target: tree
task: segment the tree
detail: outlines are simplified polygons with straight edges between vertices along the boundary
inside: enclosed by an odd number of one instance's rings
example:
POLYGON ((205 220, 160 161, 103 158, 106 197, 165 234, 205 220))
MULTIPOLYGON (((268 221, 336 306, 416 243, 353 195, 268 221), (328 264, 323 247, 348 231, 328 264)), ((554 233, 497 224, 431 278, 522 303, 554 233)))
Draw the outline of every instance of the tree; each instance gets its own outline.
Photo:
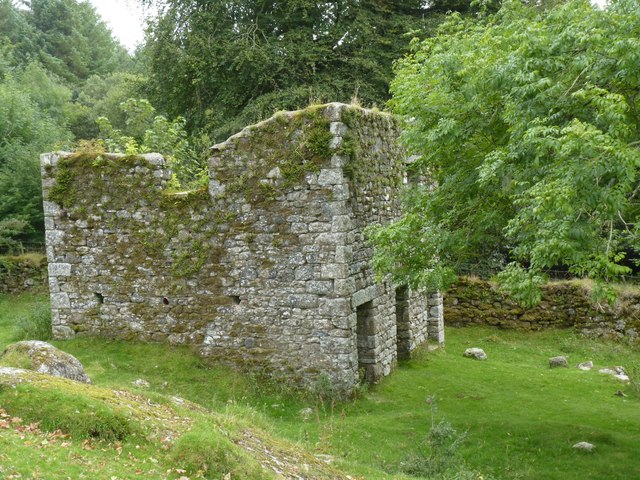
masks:
POLYGON ((549 270, 558 268, 599 281, 598 295, 612 298, 606 283, 621 274, 628 274, 637 260, 640 207, 640 149, 640 3, 636 0, 618 0, 602 11, 585 0, 574 0, 545 11, 512 0, 504 3, 499 13, 475 20, 454 16, 434 37, 415 44, 412 53, 397 64, 391 107, 407 119, 404 140, 409 150, 422 155, 415 165, 416 173, 430 177, 438 188, 413 186, 407 196, 405 216, 392 226, 372 230, 372 238, 377 247, 376 264, 380 272, 391 272, 396 282, 446 287, 458 273, 498 272, 502 285, 524 303, 535 303, 539 298, 539 285, 545 281, 549 270))
POLYGON ((38 60, 50 71, 74 84, 80 83, 93 74, 106 75, 117 69, 125 69, 130 60, 126 51, 112 36, 106 25, 100 18, 91 4, 85 1, 79 2, 75 0, 30 0, 28 9, 24 14, 29 25, 33 28, 36 48, 29 53, 33 58, 38 60))
POLYGON ((0 223, 3 227, 3 248, 20 246, 21 242, 42 243, 44 234, 39 156, 42 152, 70 145, 72 137, 70 130, 79 138, 98 135, 96 117, 113 112, 117 105, 134 93, 134 80, 113 74, 114 69, 129 67, 130 59, 123 47, 113 39, 110 32, 88 2, 71 0, 34 0, 17 2, 10 0, 0 0, 0 223), (97 83, 102 83, 102 88, 94 88, 97 83))
POLYGON ((101 117, 107 117, 112 124, 114 128, 127 131, 127 121, 125 112, 121 109, 121 104, 130 98, 137 97, 145 81, 144 76, 126 72, 117 72, 106 76, 93 75, 86 80, 81 88, 77 90, 78 94, 72 107, 68 113, 69 126, 77 140, 91 140, 99 137, 100 133, 96 120, 101 117))
POLYGON ((163 154, 167 160, 174 175, 171 188, 179 188, 190 189, 201 188, 208 180, 208 171, 206 163, 202 161, 203 156, 197 154, 196 148, 192 145, 184 128, 185 121, 181 116, 171 121, 161 115, 157 115, 155 110, 148 100, 131 98, 121 103, 120 107, 125 117, 125 133, 114 127, 109 118, 101 117, 97 120, 100 131, 100 136, 110 152, 132 154, 155 152, 163 154))
POLYGON ((356 95, 363 103, 382 105, 387 100, 392 62, 406 51, 410 36, 427 31, 436 18, 428 16, 421 0, 377 0, 369 2, 354 0, 315 2, 308 0, 289 0, 278 2, 259 0, 235 0, 227 2, 167 0, 161 15, 151 24, 144 53, 150 69, 149 98, 159 110, 171 117, 182 115, 186 117, 190 131, 205 130, 219 140, 250 123, 270 115, 279 109, 291 109, 305 106, 311 101, 349 101, 356 95))
POLYGON ((43 111, 38 106, 13 78, 9 77, 0 83, 0 220, 6 225, 24 225, 21 229, 13 228, 5 232, 5 237, 14 234, 21 240, 34 241, 42 237, 43 225, 42 198, 39 159, 39 153, 52 149, 57 142, 59 144, 70 138, 68 132, 43 111))

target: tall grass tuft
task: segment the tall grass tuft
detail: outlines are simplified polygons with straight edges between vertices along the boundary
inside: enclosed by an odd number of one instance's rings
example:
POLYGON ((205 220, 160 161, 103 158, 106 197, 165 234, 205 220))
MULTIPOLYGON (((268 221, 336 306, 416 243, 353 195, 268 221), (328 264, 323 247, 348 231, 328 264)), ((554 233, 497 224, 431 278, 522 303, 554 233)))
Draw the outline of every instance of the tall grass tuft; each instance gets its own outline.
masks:
POLYGON ((633 365, 629 366, 626 370, 629 377, 629 389, 636 397, 640 398, 640 363, 634 363, 633 365))
POLYGON ((41 340, 43 341, 50 340, 52 336, 51 311, 48 303, 36 303, 31 311, 27 314, 19 319, 15 326, 13 337, 13 341, 28 340, 41 340))

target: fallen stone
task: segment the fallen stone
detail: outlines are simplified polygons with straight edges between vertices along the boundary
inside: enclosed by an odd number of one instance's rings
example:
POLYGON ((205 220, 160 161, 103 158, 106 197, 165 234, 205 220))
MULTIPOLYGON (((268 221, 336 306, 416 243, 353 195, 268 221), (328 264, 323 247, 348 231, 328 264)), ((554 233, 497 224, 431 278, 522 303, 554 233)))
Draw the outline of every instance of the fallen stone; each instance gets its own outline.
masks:
POLYGON ((592 369, 593 367, 594 366, 592 361, 586 361, 588 362, 584 362, 577 365, 577 368, 584 371, 588 371, 592 369))
POLYGON ((620 366, 613 367, 609 367, 600 369, 598 373, 610 375, 619 380, 625 382, 629 382, 630 379, 626 372, 625 368, 620 366))
POLYGON ((566 357, 567 356, 557 356, 549 358, 549 368, 568 367, 568 361, 566 357))
POLYGON ((9 345, 0 356, 0 363, 22 368, 53 376, 61 377, 84 383, 92 383, 86 374, 82 365, 74 356, 60 350, 46 342, 38 341, 22 341, 9 345))
POLYGON ((596 447, 592 444, 588 442, 579 442, 573 445, 572 448, 583 451, 590 452, 596 447))
POLYGON ((617 374, 622 375, 626 375, 626 371, 624 367, 620 366, 617 366, 613 367, 613 369, 616 373, 617 374))
POLYGON ((137 379, 133 381, 132 384, 133 385, 140 388, 148 388, 150 387, 150 383, 147 381, 143 379, 137 379))
POLYGON ((467 348, 463 354, 464 357, 473 358, 477 360, 485 360, 488 358, 486 354, 482 349, 473 347, 475 348, 467 348))

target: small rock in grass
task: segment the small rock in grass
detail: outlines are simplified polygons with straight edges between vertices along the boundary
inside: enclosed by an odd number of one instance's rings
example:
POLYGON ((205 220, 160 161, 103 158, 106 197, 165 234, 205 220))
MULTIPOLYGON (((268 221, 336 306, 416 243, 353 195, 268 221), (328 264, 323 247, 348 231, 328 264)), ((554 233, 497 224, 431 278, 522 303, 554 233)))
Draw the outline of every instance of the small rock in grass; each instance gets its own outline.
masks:
POLYGON ((613 394, 620 397, 624 397, 623 398, 627 396, 625 393, 620 390, 618 390, 613 394))
POLYGON ((592 444, 588 442, 579 442, 573 445, 572 448, 583 451, 590 452, 596 447, 592 444))
POLYGON ((312 408, 308 407, 303 409, 302 408, 299 412, 299 414, 303 419, 304 420, 309 420, 313 414, 314 412, 312 408))
POLYGON ((147 381, 143 379, 137 379, 131 383, 133 384, 133 385, 140 388, 148 388, 150 387, 150 383, 147 381))
POLYGON ((566 357, 567 356, 557 356, 549 358, 549 367, 551 368, 564 367, 568 367, 568 361, 566 357))
POLYGON ((483 349, 477 348, 469 348, 467 349, 466 349, 463 355, 464 357, 473 358, 477 360, 487 360, 487 356, 483 349))
POLYGON ((91 383, 91 381, 85 372, 82 364, 73 356, 65 352, 60 350, 48 343, 40 341, 21 341, 8 346, 0 356, 0 363, 4 363, 8 366, 19 367, 45 374, 65 378, 84 383, 91 383))
POLYGON ((624 382, 628 382, 630 380, 628 376, 624 367, 618 366, 614 367, 610 367, 601 369, 600 368, 599 373, 603 374, 607 374, 612 376, 617 379, 624 382))
POLYGON ((594 366, 592 361, 586 361, 588 362, 584 362, 577 365, 577 368, 584 371, 588 371, 592 369, 593 367, 594 366))

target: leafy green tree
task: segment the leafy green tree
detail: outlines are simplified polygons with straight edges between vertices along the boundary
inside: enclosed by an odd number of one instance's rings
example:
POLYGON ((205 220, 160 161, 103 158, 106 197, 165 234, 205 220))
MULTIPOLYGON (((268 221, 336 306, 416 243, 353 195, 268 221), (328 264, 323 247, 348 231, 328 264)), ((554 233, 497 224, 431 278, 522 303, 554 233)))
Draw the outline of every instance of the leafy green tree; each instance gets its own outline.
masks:
POLYGON ((93 75, 87 79, 81 87, 76 90, 77 94, 74 103, 67 109, 67 119, 71 130, 77 140, 89 140, 99 137, 99 129, 96 120, 101 117, 107 117, 116 129, 126 130, 126 116, 120 105, 128 99, 138 96, 146 79, 141 75, 128 72, 116 72, 106 76, 93 75))
POLYGON ((174 173, 173 188, 196 188, 201 187, 204 181, 208 179, 208 172, 205 163, 199 160, 204 156, 197 155, 197 149, 190 141, 186 132, 184 119, 180 116, 171 121, 161 115, 157 115, 155 110, 148 100, 130 98, 121 104, 121 109, 125 115, 126 133, 114 127, 108 118, 102 116, 98 120, 100 135, 110 152, 132 154, 155 152, 163 154, 168 161, 171 168, 174 173))
POLYGON ((29 24, 25 11, 17 8, 12 0, 0 0, 0 42, 10 47, 12 59, 19 64, 26 64, 33 60, 34 53, 38 50, 37 43, 37 32, 33 26, 29 24))
POLYGON ((43 113, 47 114, 52 119, 62 126, 67 123, 69 109, 71 108, 72 95, 72 91, 57 78, 43 68, 40 64, 34 62, 28 64, 24 68, 16 69, 14 73, 15 80, 20 89, 28 93, 31 99, 43 113))
POLYGON ((69 145, 72 138, 69 129, 80 139, 98 135, 96 120, 99 116, 115 112, 119 104, 135 92, 135 75, 114 74, 114 70, 129 68, 132 62, 123 47, 116 41, 88 2, 72 0, 34 0, 17 2, 9 0, 0 0, 0 219, 4 248, 23 242, 41 242, 44 234, 40 174, 38 158, 41 152, 69 145), (101 82, 101 88, 94 87, 101 82))
POLYGON ((563 268, 576 275, 597 279, 600 296, 612 298, 605 282, 631 271, 639 244, 640 92, 640 1, 617 0, 603 11, 585 0, 574 0, 544 11, 511 0, 504 3, 499 13, 474 20, 454 16, 434 37, 415 44, 411 54, 397 64, 391 107, 407 119, 404 139, 409 150, 422 155, 413 168, 436 183, 437 188, 414 186, 407 195, 405 216, 391 227, 375 229, 371 235, 377 247, 376 263, 381 272, 392 272, 396 281, 440 287, 448 285, 457 273, 498 272, 503 285, 523 303, 535 303, 539 298, 539 285, 544 282, 550 269, 563 268))
POLYGON ((42 199, 39 160, 39 154, 69 139, 68 132, 42 110, 29 94, 22 90, 18 80, 8 76, 0 85, 0 220, 5 221, 12 220, 11 225, 18 225, 17 221, 24 222, 23 228, 7 230, 4 236, 8 237, 10 233, 16 236, 18 240, 35 241, 42 237, 43 227, 42 199))
POLYGON ((93 74, 107 75, 117 69, 125 69, 130 60, 126 50, 114 39, 106 25, 97 14, 93 6, 88 2, 79 2, 75 0, 30 0, 28 8, 24 13, 27 22, 35 32, 35 49, 29 53, 53 73, 75 84, 85 80, 93 74))
POLYGON ((24 235, 29 229, 29 224, 27 221, 13 218, 8 218, 0 220, 0 252, 6 253, 13 255, 24 253, 24 248, 21 242, 17 238, 24 235))
POLYGON ((152 23, 143 54, 150 68, 149 99, 171 118, 184 114, 191 132, 204 129, 217 139, 223 138, 247 124, 270 115, 276 110, 302 107, 314 101, 349 101, 355 97, 365 103, 382 105, 387 99, 392 62, 406 51, 411 36, 425 33, 440 19, 430 16, 421 0, 379 0, 368 2, 353 0, 314 2, 307 0, 289 0, 278 2, 259 0, 234 0, 227 2, 184 0, 167 0, 161 15, 152 23))

